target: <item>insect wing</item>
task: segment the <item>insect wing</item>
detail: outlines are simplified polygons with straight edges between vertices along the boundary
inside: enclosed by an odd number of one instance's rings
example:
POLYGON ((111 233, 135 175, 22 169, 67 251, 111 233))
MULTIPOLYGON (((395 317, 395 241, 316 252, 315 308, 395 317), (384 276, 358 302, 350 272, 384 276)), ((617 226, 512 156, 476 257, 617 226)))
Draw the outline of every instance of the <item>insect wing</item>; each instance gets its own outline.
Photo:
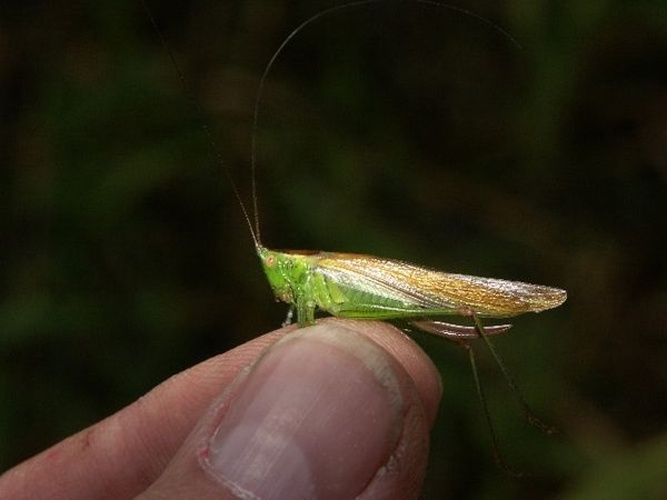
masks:
POLYGON ((402 301, 407 305, 412 305, 420 308, 437 310, 442 314, 457 314, 473 313, 483 317, 509 317, 528 312, 538 312, 558 306, 566 299, 566 292, 555 288, 512 281, 440 272, 398 261, 357 254, 335 253, 323 253, 318 262, 318 271, 329 278, 344 285, 361 287, 368 291, 374 291, 381 295, 402 301))

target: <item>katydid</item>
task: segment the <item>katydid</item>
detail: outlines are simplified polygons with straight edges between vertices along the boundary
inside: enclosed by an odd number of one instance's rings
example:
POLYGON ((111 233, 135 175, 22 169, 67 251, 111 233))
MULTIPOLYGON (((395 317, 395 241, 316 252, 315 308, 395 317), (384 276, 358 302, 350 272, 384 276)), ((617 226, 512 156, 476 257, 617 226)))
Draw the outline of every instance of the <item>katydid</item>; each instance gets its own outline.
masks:
MULTIPOLYGON (((252 217, 229 171, 215 149, 214 153, 224 169, 247 224, 264 272, 277 299, 290 305, 289 321, 295 310, 298 328, 314 324, 316 311, 320 310, 337 317, 365 320, 401 320, 420 330, 456 341, 468 349, 476 386, 490 430, 496 457, 501 466, 509 470, 499 454, 495 433, 490 419, 477 373, 473 350, 467 340, 481 338, 487 345, 531 421, 544 429, 550 430, 534 416, 488 337, 506 331, 511 324, 483 326, 480 318, 508 318, 530 312, 539 312, 557 307, 566 300, 566 292, 561 289, 522 282, 442 272, 400 261, 359 254, 317 251, 271 250, 261 243, 257 196, 255 151, 261 95, 268 75, 276 60, 290 40, 311 23, 338 10, 383 2, 387 0, 361 0, 323 10, 304 21, 287 36, 270 59, 261 77, 254 105, 251 167, 252 217), (448 316, 463 316, 472 318, 472 327, 442 321, 448 316)), ((486 19, 466 10, 428 0, 407 0, 407 2, 445 8, 481 20, 517 45, 510 35, 486 19)), ((170 57, 188 94, 183 75, 170 51, 170 57)), ((143 0, 150 17, 164 44, 165 40, 143 0)), ((204 124, 203 129, 214 145, 209 129, 204 124)))
MULTIPOLYGON (((346 318, 385 320, 399 319, 408 320, 416 327, 427 332, 459 340, 501 333, 512 326, 508 324, 482 327, 478 318, 506 318, 529 312, 539 312, 559 306, 566 300, 566 291, 557 288, 520 282, 440 272, 400 261, 357 254, 311 251, 275 251, 267 248, 261 243, 256 188, 255 162, 256 140, 261 96, 266 79, 273 65, 287 44, 304 28, 319 19, 342 9, 382 2, 386 0, 362 0, 333 7, 319 12, 297 26, 284 40, 271 57, 261 77, 255 101, 253 120, 251 179, 254 224, 236 186, 227 170, 236 197, 241 207, 264 271, 277 299, 287 303, 297 311, 297 322, 300 327, 314 323, 316 308, 334 316, 346 318), (476 321, 474 326, 457 325, 434 319, 452 315, 471 316, 476 321)), ((428 0, 408 0, 412 3, 449 9, 480 20, 490 25, 513 43, 517 43, 510 35, 486 19, 466 10, 428 0)))
MULTIPOLYGON (((428 319, 451 315, 498 318, 514 316, 528 312, 538 312, 558 306, 567 298, 564 290, 519 282, 439 272, 403 262, 359 254, 299 251, 272 251, 255 241, 256 249, 265 273, 277 299, 289 304, 296 309, 298 326, 314 324, 316 308, 338 317, 382 320, 399 319, 416 320, 411 323, 424 331, 458 339, 479 336, 475 327, 465 327, 428 319)), ((484 328, 486 334, 503 332, 509 325, 484 328)))

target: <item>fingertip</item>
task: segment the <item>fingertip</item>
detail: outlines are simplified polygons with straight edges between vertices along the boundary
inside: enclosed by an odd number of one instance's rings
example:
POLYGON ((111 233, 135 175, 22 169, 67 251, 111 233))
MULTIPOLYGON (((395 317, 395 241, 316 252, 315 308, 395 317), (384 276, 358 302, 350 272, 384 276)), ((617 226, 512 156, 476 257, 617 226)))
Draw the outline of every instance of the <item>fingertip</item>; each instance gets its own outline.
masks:
POLYGON ((212 498, 219 494, 235 498, 416 498, 419 494, 428 458, 429 431, 435 417, 441 387, 437 371, 425 354, 402 332, 384 323, 328 319, 312 327, 295 330, 274 342, 243 370, 210 407, 182 448, 150 493, 159 495, 161 490, 180 491, 196 491, 200 498, 212 498))
POLYGON ((373 321, 356 321, 333 318, 327 318, 321 322, 338 324, 362 334, 368 337, 393 356, 408 374, 412 380, 424 406, 425 413, 431 427, 437 418, 438 410, 443 391, 443 386, 440 373, 430 357, 406 334, 392 325, 385 322, 373 321))

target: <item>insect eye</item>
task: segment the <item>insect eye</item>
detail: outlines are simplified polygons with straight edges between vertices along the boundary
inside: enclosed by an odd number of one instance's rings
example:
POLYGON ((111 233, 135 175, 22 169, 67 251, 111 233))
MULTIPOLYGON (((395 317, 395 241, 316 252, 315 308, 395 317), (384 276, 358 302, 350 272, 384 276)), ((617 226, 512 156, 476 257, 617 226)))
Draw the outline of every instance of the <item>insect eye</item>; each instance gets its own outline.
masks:
POLYGON ((266 257, 265 262, 266 266, 271 267, 273 267, 276 261, 275 257, 272 255, 270 255, 266 257))

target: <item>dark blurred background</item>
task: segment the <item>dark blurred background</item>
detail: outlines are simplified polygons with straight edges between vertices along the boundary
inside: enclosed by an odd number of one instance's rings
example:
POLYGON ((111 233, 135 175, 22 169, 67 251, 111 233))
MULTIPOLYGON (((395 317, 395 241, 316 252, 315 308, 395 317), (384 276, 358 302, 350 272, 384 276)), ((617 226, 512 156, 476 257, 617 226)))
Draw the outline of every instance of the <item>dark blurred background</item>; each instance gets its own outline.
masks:
MULTIPOLYGON (((537 412, 563 432, 549 437, 527 423, 498 369, 480 347, 482 378, 504 454, 512 466, 529 474, 518 482, 496 467, 464 350, 419 333, 415 338, 440 367, 446 390, 437 426, 423 498, 543 498, 590 499, 667 498, 667 301, 665 251, 667 247, 667 4, 663 1, 462 1, 455 3, 492 22, 450 10, 411 4, 386 4, 340 11, 308 27, 290 43, 270 74, 262 99, 256 150, 263 241, 269 246, 359 252, 406 260, 446 271, 534 282, 568 289, 568 303, 556 310, 515 319, 513 329, 495 342, 537 412), (519 45, 491 24, 508 31, 519 45)), ((0 187, 0 471, 125 406, 174 373, 279 326, 287 309, 273 300, 233 193, 201 127, 207 123, 220 153, 249 203, 252 110, 259 76, 280 42, 302 21, 337 1, 153 1, 150 7, 183 71, 187 93, 139 0, 91 2, 5 2, 0 9, 1 174, 0 187)))

